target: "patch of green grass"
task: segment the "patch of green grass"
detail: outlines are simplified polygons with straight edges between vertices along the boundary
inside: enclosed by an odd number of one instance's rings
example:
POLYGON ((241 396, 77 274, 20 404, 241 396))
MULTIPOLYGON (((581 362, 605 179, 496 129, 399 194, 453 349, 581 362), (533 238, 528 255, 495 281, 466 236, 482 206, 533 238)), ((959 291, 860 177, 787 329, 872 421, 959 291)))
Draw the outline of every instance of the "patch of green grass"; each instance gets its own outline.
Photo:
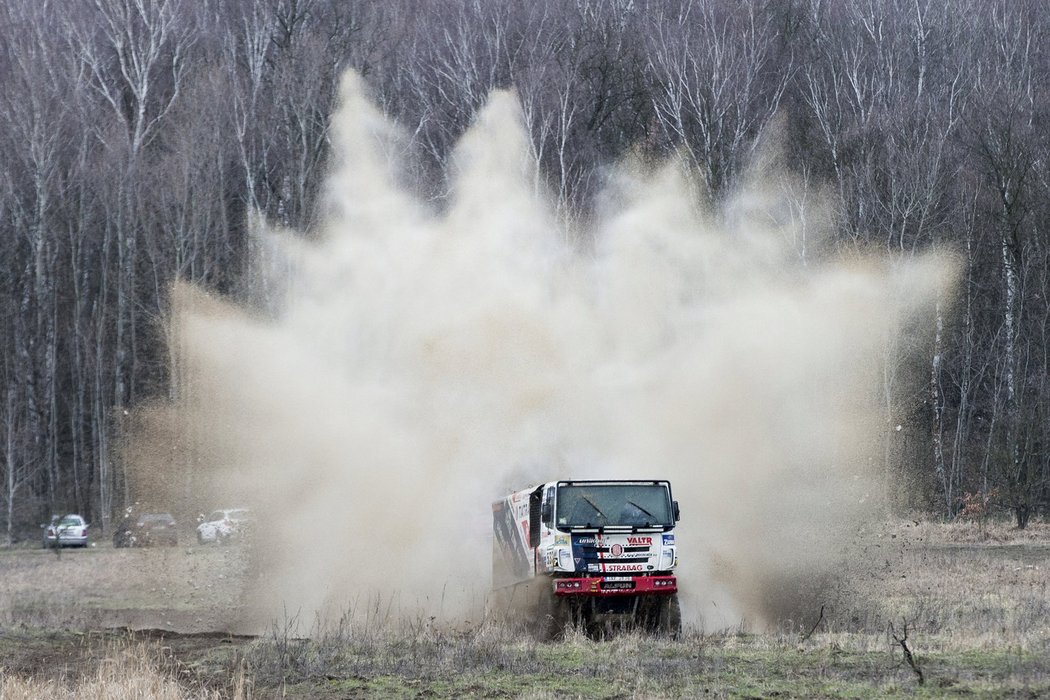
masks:
POLYGON ((977 697, 1008 697, 1019 692, 1050 693, 1050 661, 1036 653, 994 649, 914 652, 925 679, 922 685, 898 649, 884 643, 882 651, 843 649, 833 642, 817 638, 806 645, 735 636, 695 638, 672 642, 632 634, 604 642, 575 638, 555 644, 530 644, 510 639, 487 645, 483 654, 464 636, 431 639, 415 648, 405 640, 373 644, 366 654, 360 647, 339 657, 339 663, 319 663, 316 673, 305 672, 306 666, 277 668, 263 641, 247 657, 258 687, 294 687, 326 693, 336 688, 382 698, 423 697, 568 697, 601 699, 619 697, 804 697, 827 698, 932 697, 971 695, 977 697))
MULTIPOLYGON (((499 638, 481 631, 428 638, 289 640, 180 636, 159 640, 161 647, 208 687, 225 688, 233 671, 242 667, 253 680, 257 697, 324 698, 366 697, 383 698, 581 698, 585 699, 706 697, 719 698, 805 697, 809 698, 958 697, 993 698, 1050 696, 1050 661, 1046 654, 1018 649, 974 648, 925 651, 921 635, 909 640, 925 681, 922 686, 897 647, 884 642, 881 649, 843 649, 830 635, 818 635, 803 644, 761 636, 715 635, 671 641, 630 634, 603 642, 576 637, 557 643, 541 644, 509 636, 499 638)), ((71 677, 96 667, 101 654, 118 642, 129 646, 139 638, 127 633, 82 633, 29 630, 0 633, 0 654, 7 671, 26 676, 71 677)))

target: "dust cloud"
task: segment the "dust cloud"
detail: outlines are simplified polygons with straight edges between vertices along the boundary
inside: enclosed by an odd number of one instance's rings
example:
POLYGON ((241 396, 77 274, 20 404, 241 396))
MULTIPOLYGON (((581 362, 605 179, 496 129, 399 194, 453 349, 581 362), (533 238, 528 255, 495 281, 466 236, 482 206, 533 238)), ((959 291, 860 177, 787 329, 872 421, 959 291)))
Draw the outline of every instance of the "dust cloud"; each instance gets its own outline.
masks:
POLYGON ((449 204, 437 212, 400 184, 399 168, 411 154, 407 139, 372 105, 358 76, 346 75, 333 125, 333 163, 322 226, 302 236, 256 223, 252 300, 236 305, 182 284, 175 288, 170 332, 178 392, 151 433, 179 456, 165 487, 207 508, 250 504, 261 515, 252 588, 261 618, 294 612, 301 619, 377 610, 394 619, 479 620, 489 585, 491 501, 503 492, 558 478, 669 478, 681 507, 680 571, 685 621, 707 629, 774 621, 806 605, 807 592, 833 571, 843 537, 876 511, 880 489, 876 474, 887 417, 880 393, 887 363, 898 363, 903 330, 931 326, 934 299, 951 284, 950 265, 933 254, 896 262, 865 253, 835 254, 829 239, 832 218, 780 172, 776 156, 756 156, 755 176, 734 198, 715 207, 702 207, 690 171, 676 159, 655 168, 627 162, 611 172, 591 222, 571 226, 561 221, 543 189, 516 98, 510 91, 493 93, 449 161, 449 204))

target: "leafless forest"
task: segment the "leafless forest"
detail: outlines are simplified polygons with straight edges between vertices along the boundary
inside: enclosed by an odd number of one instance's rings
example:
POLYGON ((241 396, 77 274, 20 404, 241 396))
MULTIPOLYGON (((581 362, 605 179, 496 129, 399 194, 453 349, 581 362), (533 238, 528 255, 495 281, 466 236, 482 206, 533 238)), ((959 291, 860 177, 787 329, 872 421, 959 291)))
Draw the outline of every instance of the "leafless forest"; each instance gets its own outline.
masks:
MULTIPOLYGON (((1050 506, 1050 127, 1050 6, 1036 0, 544 0, 61 0, 0 2, 0 436, 4 528, 8 542, 31 530, 44 514, 66 508, 106 524, 130 496, 116 449, 128 409, 171 392, 164 321, 171 282, 180 278, 221 294, 242 295, 252 215, 306 231, 318 213, 336 83, 346 67, 363 74, 379 104, 411 134, 419 155, 410 182, 439 208, 446 194, 442 163, 491 89, 515 87, 547 182, 567 218, 588 216, 607 165, 631 151, 653 159, 677 152, 690 159, 714 203, 739 184, 759 139, 775 132, 804 191, 828 193, 834 203, 839 250, 868 249, 903 258, 936 246, 960 257, 959 293, 943 301, 920 368, 888 368, 884 379, 886 476, 896 506, 952 517, 964 509, 1002 509, 1021 525, 1050 506), (899 379, 921 371, 919 383, 899 379)), ((799 256, 829 254, 799 245, 799 256)))

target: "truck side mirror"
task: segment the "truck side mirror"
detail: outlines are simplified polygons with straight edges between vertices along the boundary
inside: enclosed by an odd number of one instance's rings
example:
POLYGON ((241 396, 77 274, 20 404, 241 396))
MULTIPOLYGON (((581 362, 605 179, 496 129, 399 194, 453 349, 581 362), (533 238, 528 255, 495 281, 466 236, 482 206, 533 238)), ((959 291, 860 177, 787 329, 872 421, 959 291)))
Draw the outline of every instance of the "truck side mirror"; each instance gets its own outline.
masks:
POLYGON ((679 504, 677 500, 673 500, 672 503, 672 509, 675 522, 680 521, 680 513, 679 504))
POLYGON ((527 546, 533 548, 538 546, 541 533, 542 485, 529 494, 529 520, 528 541, 527 546))
POLYGON ((549 501, 543 504, 541 510, 541 518, 542 522, 548 524, 552 522, 552 505, 549 501))

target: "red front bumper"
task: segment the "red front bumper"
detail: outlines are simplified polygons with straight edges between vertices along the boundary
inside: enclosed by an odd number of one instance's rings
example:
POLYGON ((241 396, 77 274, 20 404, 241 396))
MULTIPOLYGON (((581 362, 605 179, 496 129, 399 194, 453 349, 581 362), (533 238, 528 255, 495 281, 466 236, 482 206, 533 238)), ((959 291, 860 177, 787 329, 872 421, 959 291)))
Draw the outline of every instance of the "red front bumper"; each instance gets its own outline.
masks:
POLYGON ((555 596, 610 596, 656 594, 668 594, 677 592, 677 584, 676 577, 672 575, 664 576, 615 576, 572 578, 558 578, 553 581, 553 591, 555 596))

